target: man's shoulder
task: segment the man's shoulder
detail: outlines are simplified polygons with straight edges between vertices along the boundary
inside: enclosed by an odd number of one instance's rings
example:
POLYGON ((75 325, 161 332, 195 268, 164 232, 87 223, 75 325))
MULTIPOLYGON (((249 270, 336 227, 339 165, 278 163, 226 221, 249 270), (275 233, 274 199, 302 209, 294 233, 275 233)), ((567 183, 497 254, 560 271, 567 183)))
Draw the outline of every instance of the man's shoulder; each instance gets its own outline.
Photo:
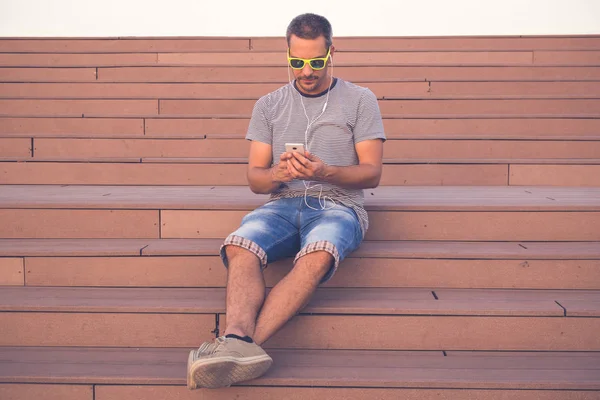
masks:
POLYGON ((266 103, 275 104, 281 101, 289 95, 291 87, 292 86, 288 83, 260 97, 258 101, 260 103, 266 103))
POLYGON ((366 93, 372 93, 370 89, 368 87, 362 86, 359 85, 341 78, 337 78, 339 87, 343 90, 348 92, 356 94, 357 96, 361 96, 365 94, 366 93))

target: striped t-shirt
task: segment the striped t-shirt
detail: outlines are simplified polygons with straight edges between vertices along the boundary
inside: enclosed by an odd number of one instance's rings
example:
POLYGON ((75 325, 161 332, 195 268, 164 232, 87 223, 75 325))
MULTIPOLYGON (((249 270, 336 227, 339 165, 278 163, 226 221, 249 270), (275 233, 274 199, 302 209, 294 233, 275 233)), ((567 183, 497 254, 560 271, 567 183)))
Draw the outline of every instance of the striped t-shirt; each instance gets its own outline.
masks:
MULTIPOLYGON (((260 98, 254 107, 246 139, 265 143, 272 146, 272 165, 278 164, 281 155, 285 151, 285 143, 304 143, 307 150, 319 157, 324 163, 334 166, 347 166, 360 164, 354 145, 364 140, 377 139, 385 140, 383 125, 376 97, 370 90, 337 78, 334 82, 330 91, 326 110, 322 113, 327 97, 327 91, 317 95, 309 96, 298 91, 292 82, 260 98), (312 122, 305 142, 305 133, 309 123, 307 116, 312 122)), ((343 205, 352 208, 358 215, 363 233, 368 229, 368 218, 364 206, 364 194, 362 189, 348 189, 324 182, 311 182, 306 195, 317 197, 326 196, 343 205)), ((299 179, 284 184, 270 195, 271 200, 304 196, 306 189, 304 182, 299 179)))

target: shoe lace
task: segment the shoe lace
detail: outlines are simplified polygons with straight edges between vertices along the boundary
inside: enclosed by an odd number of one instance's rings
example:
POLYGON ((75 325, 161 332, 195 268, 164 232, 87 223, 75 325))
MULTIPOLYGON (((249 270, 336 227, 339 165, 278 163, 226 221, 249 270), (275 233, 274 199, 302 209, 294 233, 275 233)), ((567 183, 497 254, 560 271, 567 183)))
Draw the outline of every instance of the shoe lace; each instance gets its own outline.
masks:
POLYGON ((198 354, 213 354, 217 349, 217 348, 221 346, 224 341, 225 340, 220 337, 210 342, 205 342, 201 344, 197 351, 198 354))

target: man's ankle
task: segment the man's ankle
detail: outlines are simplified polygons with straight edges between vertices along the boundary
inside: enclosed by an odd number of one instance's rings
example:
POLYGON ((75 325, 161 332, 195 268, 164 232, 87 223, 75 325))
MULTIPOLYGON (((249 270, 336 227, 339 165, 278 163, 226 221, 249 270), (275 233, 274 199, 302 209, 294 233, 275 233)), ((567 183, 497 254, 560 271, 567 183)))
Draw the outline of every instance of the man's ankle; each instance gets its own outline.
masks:
POLYGON ((228 338, 234 338, 243 341, 247 343, 254 343, 252 338, 251 337, 246 335, 244 336, 243 337, 236 334, 226 334, 225 337, 228 338))

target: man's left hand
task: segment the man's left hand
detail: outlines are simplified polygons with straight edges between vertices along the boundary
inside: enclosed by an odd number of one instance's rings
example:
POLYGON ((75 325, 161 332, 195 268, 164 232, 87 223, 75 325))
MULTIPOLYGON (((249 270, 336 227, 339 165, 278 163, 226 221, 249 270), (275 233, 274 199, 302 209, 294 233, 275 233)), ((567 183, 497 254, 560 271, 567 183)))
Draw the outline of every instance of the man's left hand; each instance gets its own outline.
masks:
POLYGON ((307 151, 303 155, 297 152, 292 152, 292 157, 287 160, 288 170, 291 175, 296 179, 318 181, 323 181, 326 175, 326 164, 319 158, 315 155, 307 151))

